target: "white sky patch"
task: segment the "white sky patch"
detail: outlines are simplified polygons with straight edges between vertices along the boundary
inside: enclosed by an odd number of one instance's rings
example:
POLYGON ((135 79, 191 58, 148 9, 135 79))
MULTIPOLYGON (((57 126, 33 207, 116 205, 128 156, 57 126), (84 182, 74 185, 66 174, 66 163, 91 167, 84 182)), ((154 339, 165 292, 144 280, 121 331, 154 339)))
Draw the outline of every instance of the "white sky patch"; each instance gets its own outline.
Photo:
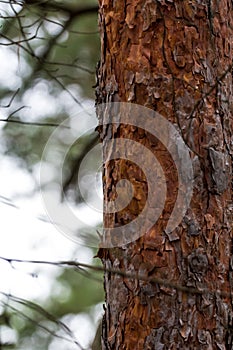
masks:
POLYGON ((1 85, 13 91, 20 87, 22 82, 22 80, 21 76, 23 76, 31 70, 22 57, 19 61, 16 54, 13 50, 2 47, 0 51, 0 85, 1 85))
MULTIPOLYGON (((11 258, 26 260, 34 260, 55 261, 69 260, 75 256, 76 260, 91 264, 92 258, 92 251, 85 247, 78 247, 75 243, 68 239, 63 235, 52 225, 39 220, 35 217, 25 208, 16 209, 0 203, 1 218, 0 231, 0 238, 1 242, 0 249, 0 257, 11 258)), ((4 292, 9 292, 25 298, 41 298, 48 297, 51 291, 51 281, 61 270, 61 268, 40 264, 35 264, 13 263, 12 266, 6 262, 0 260, 0 273, 4 280, 4 284, 0 288, 4 288, 4 292), (33 274, 38 274, 37 278, 33 278, 33 274)))
POLYGON ((25 194, 34 190, 35 184, 33 179, 27 171, 19 167, 17 160, 10 157, 4 156, 2 155, 0 159, 0 179, 1 177, 0 186, 0 196, 10 197, 25 194), (17 177, 15 176, 17 172, 17 177))
POLYGON ((22 80, 19 76, 16 76, 18 64, 16 55, 8 49, 7 56, 8 56, 6 60, 6 53, 3 52, 3 50, 0 50, 0 59, 1 63, 0 68, 0 84, 5 87, 10 89, 15 90, 20 87, 22 80), (7 71, 7 76, 6 74, 7 71))
POLYGON ((37 118, 44 118, 55 115, 54 114, 57 110, 59 106, 58 100, 50 94, 50 87, 46 83, 42 81, 26 92, 23 97, 23 105, 30 107, 23 110, 23 120, 27 120, 34 121, 39 119, 37 118))

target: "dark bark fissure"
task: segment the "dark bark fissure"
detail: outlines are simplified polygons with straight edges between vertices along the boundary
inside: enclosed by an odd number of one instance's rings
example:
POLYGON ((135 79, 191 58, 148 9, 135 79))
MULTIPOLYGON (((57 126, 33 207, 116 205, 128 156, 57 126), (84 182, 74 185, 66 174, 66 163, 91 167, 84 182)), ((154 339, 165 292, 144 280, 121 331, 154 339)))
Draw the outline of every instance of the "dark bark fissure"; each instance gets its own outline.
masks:
MULTIPOLYGON (((110 101, 136 103, 155 110, 176 126, 189 150, 194 172, 194 184, 192 201, 181 223, 169 237, 164 230, 176 198, 177 179, 174 175, 176 170, 168 155, 149 134, 129 125, 110 125, 100 127, 104 155, 108 152, 106 139, 125 138, 135 140, 153 151, 163 168, 167 181, 167 196, 163 214, 150 230, 138 240, 122 247, 100 249, 99 254, 106 269, 117 269, 149 278, 141 279, 105 272, 106 309, 103 324, 102 349, 233 349, 232 328, 232 278, 233 265, 232 260, 233 184, 232 178, 233 154, 232 143, 233 131, 233 99, 232 68, 233 6, 230 0, 181 1, 165 0, 143 0, 127 1, 100 0, 101 61, 98 73, 97 104, 110 101), (175 285, 198 290, 200 295, 180 289, 175 285), (153 281, 153 277, 172 282, 171 286, 153 281)), ((105 215, 105 227, 114 227, 132 220, 140 212, 145 195, 145 179, 139 168, 122 159, 118 159, 104 164, 104 194, 106 202, 115 198, 116 184, 123 178, 129 178, 135 188, 133 201, 121 212, 105 215)))

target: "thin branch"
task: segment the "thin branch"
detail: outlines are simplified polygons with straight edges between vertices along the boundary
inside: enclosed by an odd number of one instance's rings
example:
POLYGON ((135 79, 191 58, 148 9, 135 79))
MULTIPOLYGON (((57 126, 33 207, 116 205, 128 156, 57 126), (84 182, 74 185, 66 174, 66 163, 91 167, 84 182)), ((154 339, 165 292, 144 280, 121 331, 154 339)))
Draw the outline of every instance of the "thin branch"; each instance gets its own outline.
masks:
POLYGON ((30 28, 34 26, 39 22, 41 22, 41 18, 39 18, 34 21, 34 22, 27 25, 23 25, 23 28, 30 28))
POLYGON ((175 282, 155 277, 151 277, 144 274, 128 272, 118 269, 106 268, 99 266, 95 266, 88 264, 83 263, 76 261, 57 261, 57 262, 38 260, 25 260, 8 258, 0 257, 0 259, 9 263, 9 264, 16 263, 42 264, 54 266, 80 268, 80 267, 89 269, 94 271, 101 272, 106 272, 132 279, 144 281, 153 283, 173 289, 187 293, 197 295, 204 295, 209 294, 218 295, 224 297, 231 297, 233 294, 233 292, 227 292, 219 290, 215 290, 207 288, 199 289, 193 287, 189 287, 180 285, 175 282))
POLYGON ((74 63, 59 62, 55 62, 45 61, 43 62, 50 65, 55 65, 64 66, 72 68, 76 68, 86 72, 90 74, 94 74, 95 72, 85 67, 78 65, 74 63))
POLYGON ((41 20, 42 19, 46 22, 48 22, 56 25, 61 27, 65 26, 61 23, 46 17, 41 16, 41 20))
POLYGON ((99 34, 99 30, 87 32, 81 31, 70 30, 70 33, 82 35, 92 35, 99 34))
MULTIPOLYGON (((15 19, 15 17, 13 16, 6 16, 0 15, 0 19, 15 19)), ((17 15, 18 18, 25 18, 25 15, 19 15, 21 16, 17 15)))
POLYGON ((9 121, 13 115, 14 115, 21 110, 25 108, 30 108, 27 106, 22 106, 18 108, 9 115, 6 120, 9 121))
POLYGON ((11 105, 14 99, 20 90, 20 88, 18 88, 13 94, 11 98, 10 99, 9 103, 6 105, 0 105, 0 108, 9 108, 11 105))
POLYGON ((62 89, 62 90, 67 92, 70 97, 81 107, 83 107, 82 103, 78 100, 68 88, 59 80, 56 76, 52 75, 50 71, 46 69, 45 71, 51 79, 55 81, 62 89))
POLYGON ((34 53, 31 52, 31 51, 21 44, 21 43, 25 41, 23 40, 15 41, 8 37, 2 33, 0 33, 0 37, 1 36, 9 42, 7 43, 5 43, 1 42, 0 46, 9 46, 16 45, 21 48, 31 56, 35 58, 39 58, 37 57, 36 57, 34 53))
MULTIPOLYGON (((36 39, 45 40, 45 38, 39 37, 38 36, 38 32, 42 23, 42 21, 38 26, 36 30, 35 34, 28 38, 24 35, 23 34, 23 39, 15 41, 7 37, 2 34, 0 34, 0 36, 3 36, 7 41, 8 39, 9 43, 1 43, 0 45, 5 46, 9 46, 16 45, 22 48, 23 48, 23 47, 18 44, 25 43, 27 44, 27 53, 29 53, 32 57, 36 57, 35 53, 34 52, 28 43, 33 40, 36 39)), ((21 28, 21 32, 23 33, 23 31, 21 28)), ((24 48, 25 49, 25 46, 24 48)))
POLYGON ((37 35, 40 25, 38 27, 38 31, 37 29, 35 35, 30 38, 28 38, 26 37, 26 33, 24 32, 23 27, 21 22, 21 18, 19 17, 17 12, 14 7, 11 0, 10 1, 10 6, 15 15, 15 17, 17 20, 20 32, 20 33, 25 41, 26 41, 26 43, 28 50, 32 53, 30 54, 34 54, 34 52, 31 47, 29 43, 29 41, 34 39, 38 36, 37 35))
POLYGON ((45 123, 33 122, 22 121, 17 119, 13 119, 7 120, 9 119, 0 118, 0 122, 10 123, 14 123, 19 124, 32 126, 47 127, 59 127, 67 129, 71 129, 69 128, 71 127, 67 126, 54 123, 46 122, 45 123))
MULTIPOLYGON (((49 57, 55 45, 58 45, 58 41, 65 31, 69 29, 73 23, 76 18, 83 15, 93 13, 97 14, 98 10, 98 6, 88 6, 80 8, 68 8, 60 4, 52 3, 48 1, 25 1, 23 4, 23 8, 31 11, 30 7, 33 5, 39 7, 43 8, 43 13, 44 10, 49 11, 53 9, 64 11, 68 14, 68 19, 66 19, 64 24, 61 24, 62 27, 60 31, 49 39, 43 51, 39 56, 34 52, 28 42, 38 38, 38 32, 43 22, 39 20, 39 25, 37 26, 36 31, 33 35, 27 38, 24 32, 24 28, 22 23, 19 17, 22 13, 22 10, 18 12, 14 10, 16 20, 18 21, 18 25, 21 30, 23 36, 22 39, 14 40, 4 33, 1 34, 1 37, 7 41, 0 44, 6 46, 10 46, 15 45, 24 51, 37 61, 30 76, 24 81, 22 86, 21 91, 24 91, 31 83, 40 71, 44 69, 44 64, 54 64, 48 60, 49 57)), ((77 104, 82 105, 78 100, 65 86, 59 79, 50 73, 48 69, 44 71, 48 74, 48 76, 51 78, 64 90, 68 93, 77 104)), ((73 64, 73 67, 79 69, 83 70, 93 75, 93 72, 87 68, 79 66, 78 64, 73 64)), ((55 65, 68 66, 72 66, 65 63, 55 62, 55 65)), ((40 14, 40 20, 44 19, 40 14)), ((46 18, 47 21, 51 19, 46 18)), ((45 40, 45 38, 40 38, 45 40)))
POLYGON ((10 206, 16 209, 19 209, 19 207, 15 204, 12 202, 12 200, 4 196, 0 195, 0 203, 10 206))
POLYGON ((84 349, 74 337, 73 333, 72 332, 64 323, 59 320, 57 320, 50 314, 45 310, 43 309, 38 305, 28 301, 3 292, 0 292, 3 296, 7 297, 11 300, 19 304, 21 304, 30 308, 34 309, 33 305, 37 307, 38 311, 39 309, 43 310, 43 314, 46 315, 49 320, 57 325, 62 327, 65 332, 66 333, 72 338, 70 339, 64 336, 58 334, 54 331, 43 325, 37 321, 30 317, 25 313, 19 309, 9 304, 9 301, 7 304, 3 301, 0 301, 1 304, 5 306, 5 305, 12 310, 16 312, 17 315, 19 315, 28 320, 41 329, 53 336, 59 339, 72 343, 76 345, 82 350, 84 350, 84 349))

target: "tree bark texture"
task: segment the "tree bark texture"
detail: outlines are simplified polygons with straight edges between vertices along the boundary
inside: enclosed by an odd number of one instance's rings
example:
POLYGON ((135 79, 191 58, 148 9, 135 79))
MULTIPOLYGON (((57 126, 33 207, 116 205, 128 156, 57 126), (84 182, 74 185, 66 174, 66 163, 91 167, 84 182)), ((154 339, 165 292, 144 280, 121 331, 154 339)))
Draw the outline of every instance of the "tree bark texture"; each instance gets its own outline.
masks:
MULTIPOLYGON (((149 279, 138 280, 109 272, 105 272, 106 309, 103 323, 102 348, 135 350, 164 349, 233 349, 233 313, 232 309, 233 267, 232 245, 233 207, 232 163, 233 157, 233 94, 232 71, 233 43, 233 4, 231 0, 99 0, 99 21, 101 36, 101 59, 98 73, 97 104, 110 101, 136 103, 157 111, 176 127, 190 151, 194 173, 193 194, 190 206, 178 227, 168 236, 164 230, 177 195, 177 170, 164 146, 147 132, 142 129, 123 124, 119 127, 112 126, 110 131, 105 128, 101 129, 104 153, 110 151, 106 149, 106 138, 131 138, 154 152, 164 171, 167 182, 166 204, 161 216, 150 230, 137 240, 121 247, 100 249, 99 254, 107 271, 116 268, 131 274, 141 273, 149 279), (153 282, 153 277, 172 282, 171 286, 153 282)), ((103 177, 105 201, 114 200, 116 184, 123 178, 129 178, 134 188, 134 196, 127 208, 114 214, 105 214, 104 222, 109 228, 123 225, 136 217, 145 203, 148 190, 143 172, 135 165, 124 159, 116 159, 105 164, 103 177)))

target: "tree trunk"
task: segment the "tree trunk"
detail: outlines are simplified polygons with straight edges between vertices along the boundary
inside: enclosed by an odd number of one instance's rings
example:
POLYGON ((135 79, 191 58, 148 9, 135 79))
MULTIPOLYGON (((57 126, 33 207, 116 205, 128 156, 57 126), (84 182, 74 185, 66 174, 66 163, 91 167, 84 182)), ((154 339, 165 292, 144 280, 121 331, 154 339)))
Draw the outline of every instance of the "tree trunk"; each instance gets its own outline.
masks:
MULTIPOLYGON (((180 153, 177 145, 175 160, 169 149, 169 134, 161 139, 140 125, 132 125, 121 115, 120 122, 112 123, 113 110, 107 105, 99 112, 101 136, 105 161, 103 179, 106 204, 117 199, 117 185, 121 179, 129 179, 133 187, 132 199, 126 207, 111 213, 105 210, 105 233, 99 255, 106 269, 105 278, 106 308, 103 322, 102 349, 126 349, 130 350, 153 349, 233 349, 233 315, 232 311, 233 265, 232 253, 233 201, 232 169, 233 151, 233 95, 232 72, 233 5, 231 0, 175 0, 116 0, 99 0, 100 4, 101 60, 98 73, 97 104, 105 102, 126 102, 141 105, 159 113, 177 131, 188 152, 193 168, 193 194, 190 204, 176 228, 170 232, 166 228, 178 197, 180 176, 178 167, 180 153), (163 193, 161 169, 166 180, 165 205, 158 219, 155 207, 155 222, 144 232, 135 232, 128 232, 134 239, 124 240, 128 223, 134 220, 143 211, 151 191, 159 198, 163 193), (154 173, 161 189, 148 187, 146 174, 134 160, 117 156, 118 145, 116 140, 131 139, 154 154, 158 162, 149 163, 144 156, 149 175, 154 173), (109 228, 118 228, 126 226, 122 237, 109 237, 109 228), (122 275, 110 271, 117 269, 122 270, 122 275), (113 140, 112 148, 109 147, 109 139, 113 140)), ((146 124, 147 112, 141 115, 140 120, 146 124)), ((123 183, 123 193, 130 192, 128 185, 123 183)), ((175 144, 175 138, 170 143, 175 144)))

